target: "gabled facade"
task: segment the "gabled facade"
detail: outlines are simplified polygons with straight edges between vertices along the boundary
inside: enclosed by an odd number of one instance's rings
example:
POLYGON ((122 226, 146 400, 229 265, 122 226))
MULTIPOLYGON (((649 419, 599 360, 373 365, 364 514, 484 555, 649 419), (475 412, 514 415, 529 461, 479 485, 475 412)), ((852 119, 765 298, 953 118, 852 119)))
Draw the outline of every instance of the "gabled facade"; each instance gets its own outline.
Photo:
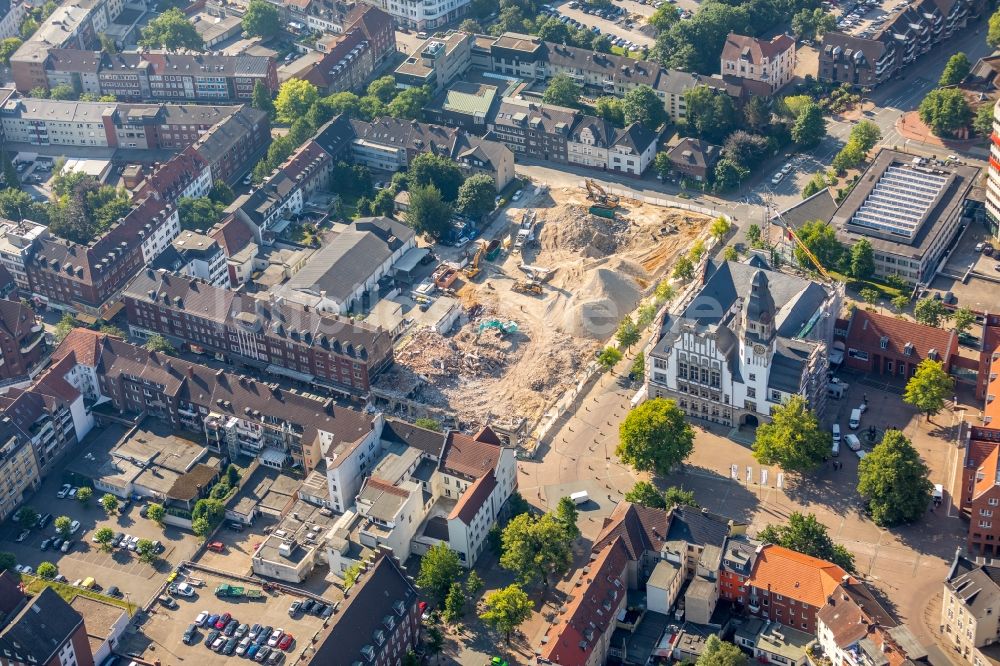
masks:
POLYGON ((725 42, 721 56, 721 71, 723 75, 759 82, 766 85, 769 92, 774 93, 790 82, 794 75, 795 63, 795 40, 787 35, 779 35, 767 41, 730 32, 725 42))

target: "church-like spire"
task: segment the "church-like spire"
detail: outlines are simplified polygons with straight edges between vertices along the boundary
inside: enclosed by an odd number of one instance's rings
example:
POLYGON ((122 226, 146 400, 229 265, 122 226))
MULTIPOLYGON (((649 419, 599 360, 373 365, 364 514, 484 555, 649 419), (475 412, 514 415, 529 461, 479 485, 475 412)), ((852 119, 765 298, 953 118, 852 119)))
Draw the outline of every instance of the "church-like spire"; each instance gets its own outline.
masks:
POLYGON ((754 273, 751 283, 751 288, 744 311, 743 322, 743 336, 755 342, 770 342, 774 334, 775 305, 769 287, 767 277, 764 271, 758 270, 754 273))

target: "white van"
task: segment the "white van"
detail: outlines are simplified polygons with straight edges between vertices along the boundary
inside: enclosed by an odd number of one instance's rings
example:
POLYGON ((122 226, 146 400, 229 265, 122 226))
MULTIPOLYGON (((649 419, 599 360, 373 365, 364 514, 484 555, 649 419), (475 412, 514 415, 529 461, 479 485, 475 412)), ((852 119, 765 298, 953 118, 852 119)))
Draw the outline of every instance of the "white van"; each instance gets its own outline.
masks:
POLYGON ((860 425, 861 415, 861 408, 856 408, 852 410, 849 422, 850 429, 854 430, 858 429, 860 425))
POLYGON ((832 447, 831 452, 833 456, 839 456, 839 453, 841 441, 841 432, 839 424, 832 424, 832 447))
POLYGON ((861 449, 861 441, 856 435, 852 434, 847 434, 844 439, 849 449, 853 451, 857 451, 861 449))
POLYGON ((570 498, 574 505, 579 506, 588 502, 589 500, 589 495, 587 491, 581 491, 570 494, 570 498))
POLYGON ((932 498, 935 504, 936 505, 940 505, 943 500, 943 484, 935 484, 932 494, 932 498))

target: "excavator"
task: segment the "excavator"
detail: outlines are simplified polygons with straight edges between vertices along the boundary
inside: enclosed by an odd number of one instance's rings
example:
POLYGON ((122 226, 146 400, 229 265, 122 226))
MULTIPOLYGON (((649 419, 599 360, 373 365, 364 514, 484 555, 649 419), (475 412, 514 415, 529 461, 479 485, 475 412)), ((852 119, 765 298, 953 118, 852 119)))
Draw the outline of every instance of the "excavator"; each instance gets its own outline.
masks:
POLYGON ((543 292, 541 284, 536 281, 533 280, 529 281, 515 281, 510 289, 516 293, 525 293, 533 295, 542 295, 543 292))
POLYGON ((610 209, 616 208, 620 201, 618 195, 609 194, 598 183, 593 180, 588 178, 585 182, 588 198, 594 202, 594 207, 610 209))
POLYGON ((480 262, 486 253, 488 245, 487 243, 480 243, 479 247, 468 265, 463 270, 464 275, 471 280, 475 279, 482 272, 479 266, 480 262))

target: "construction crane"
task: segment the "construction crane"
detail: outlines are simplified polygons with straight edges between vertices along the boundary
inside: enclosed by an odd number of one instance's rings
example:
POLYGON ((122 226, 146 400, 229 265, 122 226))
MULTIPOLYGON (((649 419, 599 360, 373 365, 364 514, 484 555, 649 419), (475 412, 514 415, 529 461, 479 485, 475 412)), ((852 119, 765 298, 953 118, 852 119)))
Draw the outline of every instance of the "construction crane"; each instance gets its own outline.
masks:
POLYGON ((816 256, 798 236, 787 222, 783 218, 780 212, 775 210, 773 217, 770 213, 773 203, 769 190, 765 195, 765 204, 766 214, 768 218, 767 223, 776 222, 784 231, 787 237, 795 242, 796 245, 810 261, 823 278, 829 281, 835 281, 834 277, 830 275, 816 256))
POLYGON ((588 194, 588 198, 595 202, 598 206, 609 208, 613 208, 617 206, 619 202, 619 196, 607 193, 601 185, 589 178, 585 180, 585 184, 588 194))

